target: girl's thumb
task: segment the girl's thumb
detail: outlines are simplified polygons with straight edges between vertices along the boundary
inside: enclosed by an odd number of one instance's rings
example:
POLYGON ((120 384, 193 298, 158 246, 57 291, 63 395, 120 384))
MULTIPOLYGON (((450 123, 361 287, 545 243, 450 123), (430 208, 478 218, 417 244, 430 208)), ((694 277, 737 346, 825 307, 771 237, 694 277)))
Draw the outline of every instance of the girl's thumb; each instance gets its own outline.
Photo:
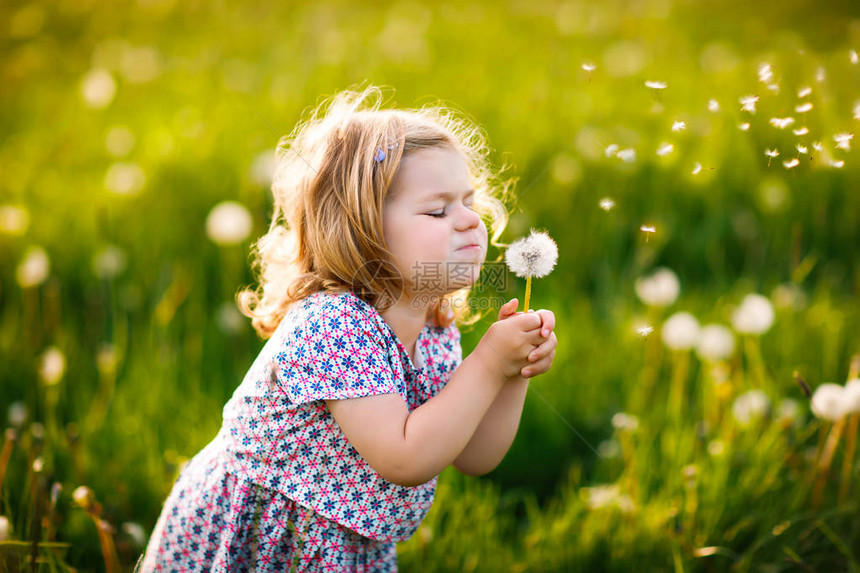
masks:
POLYGON ((500 320, 505 317, 511 315, 515 313, 518 305, 518 300, 515 298, 507 302, 500 308, 499 315, 500 320))

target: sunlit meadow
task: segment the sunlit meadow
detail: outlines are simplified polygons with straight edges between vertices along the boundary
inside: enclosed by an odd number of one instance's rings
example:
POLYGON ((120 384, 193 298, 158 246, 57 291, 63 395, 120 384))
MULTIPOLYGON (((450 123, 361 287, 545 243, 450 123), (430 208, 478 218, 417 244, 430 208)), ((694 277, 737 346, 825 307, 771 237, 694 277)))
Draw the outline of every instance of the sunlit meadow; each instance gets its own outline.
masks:
MULTIPOLYGON (((559 244, 554 272, 530 285, 531 307, 555 311, 559 346, 552 371, 532 381, 517 440, 501 467, 482 479, 444 471, 433 508, 414 538, 398 547, 403 571, 856 571, 860 565, 860 465, 856 442, 860 417, 860 178, 855 131, 860 122, 860 9, 856 2, 695 2, 691 0, 389 3, 363 7, 349 2, 251 3, 145 0, 124 4, 76 0, 15 2, 0 5, 0 420, 5 430, 0 455, 0 571, 131 571, 180 467, 217 433, 223 407, 261 345, 232 297, 253 279, 248 259, 253 240, 266 230, 275 144, 320 98, 366 82, 390 86, 390 104, 414 107, 440 98, 481 123, 494 147, 492 159, 518 180, 506 243, 540 228, 559 244)), ((479 281, 475 300, 523 297, 527 282, 510 272, 503 281, 479 281)), ((484 321, 463 330, 464 354, 472 349, 498 310, 489 307, 484 321)), ((490 260, 503 262, 505 251, 491 249, 490 260)))

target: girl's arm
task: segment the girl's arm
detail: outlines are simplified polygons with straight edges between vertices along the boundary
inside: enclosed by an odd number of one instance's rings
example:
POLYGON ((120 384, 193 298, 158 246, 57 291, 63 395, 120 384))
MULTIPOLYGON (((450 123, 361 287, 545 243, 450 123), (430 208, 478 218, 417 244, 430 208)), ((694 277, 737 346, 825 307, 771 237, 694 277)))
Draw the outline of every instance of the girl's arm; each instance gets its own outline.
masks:
MULTIPOLYGON (((475 476, 485 474, 495 469, 505 456, 513 442, 517 432, 528 387, 528 378, 547 371, 553 362, 557 340, 554 333, 555 319, 552 311, 540 310, 535 313, 542 317, 542 333, 549 332, 544 342, 530 354, 531 363, 525 370, 526 377, 518 377, 505 385, 491 405, 468 444, 454 462, 454 467, 464 474, 475 476)), ((506 318, 504 311, 500 311, 500 321, 506 318)))
POLYGON ((518 377, 523 367, 529 366, 528 355, 543 339, 540 334, 541 320, 537 313, 527 313, 494 323, 474 351, 459 366, 448 383, 438 394, 410 413, 401 396, 394 394, 377 395, 354 399, 327 401, 328 407, 347 438, 365 460, 386 480, 404 486, 415 486, 429 481, 457 458, 465 448, 500 391, 512 379, 518 377))

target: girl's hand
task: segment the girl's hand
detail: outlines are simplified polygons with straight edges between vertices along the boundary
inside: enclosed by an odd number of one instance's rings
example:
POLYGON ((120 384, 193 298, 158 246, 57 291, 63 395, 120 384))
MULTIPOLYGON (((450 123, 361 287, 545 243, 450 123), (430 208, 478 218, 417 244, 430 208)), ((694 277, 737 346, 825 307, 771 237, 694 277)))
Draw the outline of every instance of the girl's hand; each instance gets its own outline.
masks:
POLYGON ((476 349, 487 369, 493 374, 504 380, 512 380, 521 376, 527 378, 547 371, 552 363, 557 342, 553 330, 555 322, 552 311, 542 311, 528 313, 516 312, 518 303, 517 299, 513 299, 501 307, 499 314, 499 321, 491 325, 476 349))

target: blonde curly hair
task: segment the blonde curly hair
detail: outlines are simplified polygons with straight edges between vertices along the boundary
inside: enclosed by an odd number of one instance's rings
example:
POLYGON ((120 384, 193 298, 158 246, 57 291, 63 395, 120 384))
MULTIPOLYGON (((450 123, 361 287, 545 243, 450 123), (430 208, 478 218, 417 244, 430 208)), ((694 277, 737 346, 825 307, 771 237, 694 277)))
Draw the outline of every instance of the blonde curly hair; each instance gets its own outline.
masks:
MULTIPOLYGON (((508 221, 507 202, 513 182, 491 168, 485 136, 479 127, 450 108, 440 105, 428 105, 418 109, 382 109, 383 91, 372 84, 362 90, 346 90, 322 102, 290 135, 280 139, 276 152, 278 162, 272 187, 275 207, 268 232, 259 239, 253 248, 254 268, 260 285, 239 291, 236 302, 262 338, 270 338, 291 304, 319 291, 342 292, 349 290, 381 311, 391 306, 391 299, 383 293, 402 292, 403 284, 383 235, 383 210, 390 193, 390 186, 404 156, 421 149, 447 147, 462 153, 475 188, 474 207, 492 232, 490 242, 495 246, 508 221), (386 154, 384 161, 377 161, 375 155, 381 148, 386 154)), ((456 319, 460 324, 471 324, 480 318, 465 304, 470 287, 447 294, 428 308, 427 319, 444 328, 456 319)))

